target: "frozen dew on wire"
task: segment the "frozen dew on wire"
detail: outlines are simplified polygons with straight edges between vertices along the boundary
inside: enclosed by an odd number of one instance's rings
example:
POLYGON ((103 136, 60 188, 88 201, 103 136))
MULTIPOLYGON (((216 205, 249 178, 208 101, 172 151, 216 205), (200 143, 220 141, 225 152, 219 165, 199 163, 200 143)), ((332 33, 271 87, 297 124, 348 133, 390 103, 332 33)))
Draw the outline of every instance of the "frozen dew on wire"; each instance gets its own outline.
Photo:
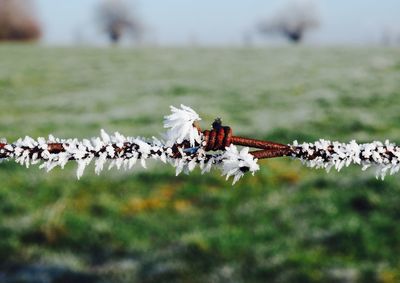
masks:
POLYGON ((172 114, 164 117, 164 128, 169 129, 166 134, 167 144, 172 145, 176 143, 180 144, 185 140, 189 141, 191 146, 194 146, 195 142, 200 143, 201 141, 201 137, 199 131, 192 125, 197 121, 201 120, 199 116, 192 108, 182 105, 180 109, 170 105, 170 107, 172 114))
POLYGON ((388 174, 396 174, 400 169, 400 147, 388 141, 358 144, 355 140, 348 143, 343 143, 321 139, 312 143, 300 143, 296 141, 288 145, 272 144, 276 151, 260 155, 260 151, 249 152, 249 147, 238 148, 231 142, 232 134, 219 124, 213 130, 214 137, 209 131, 200 132, 195 123, 202 119, 192 108, 183 105, 179 108, 171 106, 171 114, 164 117, 164 126, 167 130, 162 139, 153 137, 149 139, 141 137, 127 137, 117 132, 109 134, 102 129, 99 137, 81 140, 75 139, 61 139, 50 135, 47 139, 42 137, 35 139, 28 136, 10 144, 5 140, 0 140, 0 160, 14 160, 18 163, 27 167, 31 165, 40 164, 40 168, 49 171, 56 167, 64 168, 67 163, 71 161, 77 162, 77 179, 81 178, 87 166, 94 163, 94 170, 97 175, 106 168, 110 169, 114 168, 128 170, 139 164, 146 169, 146 161, 150 159, 157 160, 163 163, 172 165, 176 170, 176 175, 183 173, 189 173, 198 167, 204 174, 214 168, 219 169, 226 178, 233 177, 233 185, 247 172, 254 174, 259 168, 257 156, 263 158, 286 156, 301 160, 306 166, 318 169, 322 168, 328 171, 333 168, 339 171, 343 168, 354 164, 362 166, 363 171, 370 167, 375 167, 377 176, 383 178, 388 174))
POLYGON ((254 175, 255 172, 259 170, 259 166, 257 163, 257 159, 253 158, 255 157, 249 153, 249 148, 245 147, 239 151, 235 145, 230 145, 226 150, 223 155, 222 164, 222 175, 226 175, 226 179, 233 175, 233 184, 235 184, 246 172, 250 172, 254 175))
POLYGON ((375 167, 376 171, 376 177, 383 179, 388 174, 392 175, 398 172, 400 168, 400 147, 386 140, 385 143, 377 141, 359 144, 353 140, 348 143, 333 142, 322 139, 313 143, 304 143, 300 144, 296 141, 291 145, 292 149, 291 157, 299 159, 307 166, 313 168, 323 168, 327 171, 334 167, 338 172, 344 167, 354 164, 362 166, 362 171, 370 167, 375 167))
MULTIPOLYGON (((74 161, 78 164, 76 173, 78 180, 82 176, 87 166, 93 162, 95 173, 99 174, 104 168, 130 169, 139 162, 146 169, 146 160, 151 159, 159 160, 164 163, 168 163, 176 168, 176 175, 183 173, 188 173, 199 167, 203 173, 209 172, 214 167, 222 167, 225 158, 232 158, 232 155, 219 153, 209 154, 202 147, 202 135, 193 123, 200 120, 199 115, 189 107, 182 105, 179 109, 171 106, 171 114, 165 117, 164 127, 168 129, 164 136, 168 137, 166 142, 156 138, 148 139, 140 137, 127 137, 117 132, 109 134, 104 130, 100 130, 100 136, 82 140, 74 139, 60 139, 50 135, 47 139, 40 137, 36 140, 30 137, 18 140, 12 144, 8 144, 4 139, 0 151, 0 158, 8 160, 14 159, 18 163, 27 167, 33 164, 41 163, 40 167, 49 172, 56 167, 64 168, 69 161, 74 161), (175 145, 188 142, 190 147, 180 147, 175 145)), ((241 155, 243 159, 240 164, 244 169, 248 161, 252 160, 250 156, 241 155)), ((243 175, 238 166, 238 171, 227 172, 235 177, 235 181, 243 175)), ((250 169, 253 170, 254 164, 250 169)))

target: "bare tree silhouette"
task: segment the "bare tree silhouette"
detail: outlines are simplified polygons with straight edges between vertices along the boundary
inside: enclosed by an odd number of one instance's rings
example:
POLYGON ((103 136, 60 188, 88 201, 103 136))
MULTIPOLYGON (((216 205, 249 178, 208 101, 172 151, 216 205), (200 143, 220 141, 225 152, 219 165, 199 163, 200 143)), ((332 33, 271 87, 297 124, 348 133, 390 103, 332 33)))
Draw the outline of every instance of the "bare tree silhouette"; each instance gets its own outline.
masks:
POLYGON ((400 46, 400 27, 396 26, 388 26, 383 29, 381 39, 383 45, 386 46, 400 46))
POLYGON ((294 0, 290 2, 275 16, 260 23, 258 27, 259 32, 263 34, 279 34, 284 36, 290 41, 294 43, 298 43, 302 41, 306 32, 314 28, 316 28, 320 25, 316 4, 314 1, 306 0, 294 0))
POLYGON ((41 29, 39 21, 34 11, 34 6, 32 1, 28 0, 0 0, 0 41, 25 41, 36 40, 40 38, 41 34, 41 29))
POLYGON ((98 22, 103 31, 107 34, 109 38, 112 43, 118 43, 124 34, 127 34, 131 36, 136 40, 139 40, 143 32, 143 27, 140 22, 133 13, 130 6, 126 1, 120 0, 103 0, 98 8, 97 15, 98 22))

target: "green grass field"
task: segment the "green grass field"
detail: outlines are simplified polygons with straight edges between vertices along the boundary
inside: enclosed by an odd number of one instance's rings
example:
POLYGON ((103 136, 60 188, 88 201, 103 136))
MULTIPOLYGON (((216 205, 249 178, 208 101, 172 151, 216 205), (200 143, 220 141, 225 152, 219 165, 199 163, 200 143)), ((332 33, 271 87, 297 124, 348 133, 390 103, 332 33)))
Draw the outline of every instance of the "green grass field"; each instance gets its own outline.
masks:
MULTIPOLYGON (((71 164, 64 170, 56 169, 48 174, 34 167, 27 169, 10 162, 0 164, 0 281, 13 282, 351 282, 400 282, 400 176, 392 176, 379 182, 372 171, 363 172, 358 168, 345 168, 340 173, 306 169, 298 161, 280 159, 260 162, 262 169, 253 177, 248 175, 233 187, 216 172, 203 176, 197 171, 190 175, 175 177, 174 169, 154 164, 147 170, 136 168, 133 172, 107 171, 96 177, 91 166, 79 182, 75 177, 76 164, 71 164)), ((193 107, 203 118, 202 124, 205 129, 217 116, 233 128, 235 133, 285 143, 318 139, 371 141, 389 139, 400 144, 400 50, 370 48, 163 49, 72 49, 11 45, 1 45, 0 50, 0 136, 12 141, 23 136, 89 137, 98 135, 101 128, 133 136, 157 136, 163 132, 162 120, 171 105, 185 104, 193 107)))

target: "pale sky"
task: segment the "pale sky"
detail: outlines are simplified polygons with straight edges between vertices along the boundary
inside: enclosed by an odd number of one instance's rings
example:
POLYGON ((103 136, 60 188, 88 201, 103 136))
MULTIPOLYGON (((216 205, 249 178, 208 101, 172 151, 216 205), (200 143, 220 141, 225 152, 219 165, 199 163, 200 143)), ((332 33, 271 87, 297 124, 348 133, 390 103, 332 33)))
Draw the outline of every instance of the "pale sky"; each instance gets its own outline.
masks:
MULTIPOLYGON (((180 45, 189 44, 194 42, 206 45, 218 45, 241 44, 245 31, 252 31, 258 21, 272 15, 289 1, 283 0, 136 0, 134 8, 147 29, 146 42, 164 45, 180 45)), ((376 43, 381 40, 383 31, 387 29, 397 31, 400 35, 400 0, 316 0, 320 13, 321 27, 308 35, 306 41, 317 44, 353 44, 376 43)), ((102 0, 36 0, 37 8, 45 30, 44 37, 44 42, 48 44, 72 44, 77 42, 100 43, 105 41, 96 25, 95 16, 95 9, 102 0)))

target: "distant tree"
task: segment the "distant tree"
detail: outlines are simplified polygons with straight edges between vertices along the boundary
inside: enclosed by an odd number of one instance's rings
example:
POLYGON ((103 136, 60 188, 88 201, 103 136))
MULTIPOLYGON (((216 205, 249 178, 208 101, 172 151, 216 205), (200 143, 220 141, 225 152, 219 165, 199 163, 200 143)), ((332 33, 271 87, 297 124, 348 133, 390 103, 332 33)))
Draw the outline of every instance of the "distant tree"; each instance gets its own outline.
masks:
POLYGON ((126 1, 120 0, 103 0, 98 8, 97 18, 100 26, 103 31, 107 34, 109 38, 112 43, 118 43, 124 34, 130 35, 136 40, 140 39, 143 31, 143 28, 140 22, 132 12, 131 7, 126 1))
POLYGON ((400 28, 396 26, 390 26, 392 27, 387 27, 383 30, 382 35, 382 44, 385 46, 400 46, 400 28))
POLYGON ((314 1, 306 0, 295 0, 288 3, 286 7, 280 11, 277 15, 260 23, 258 26, 258 30, 263 34, 279 34, 284 36, 290 41, 294 43, 298 43, 302 41, 306 32, 319 26, 319 19, 316 5, 314 1))
POLYGON ((242 44, 245 46, 252 46, 253 44, 253 35, 252 31, 248 30, 244 30, 246 31, 243 31, 242 36, 242 44))
POLYGON ((40 38, 41 34, 41 29, 39 21, 35 13, 32 1, 28 0, 0 0, 0 41, 25 41, 36 40, 40 38))

